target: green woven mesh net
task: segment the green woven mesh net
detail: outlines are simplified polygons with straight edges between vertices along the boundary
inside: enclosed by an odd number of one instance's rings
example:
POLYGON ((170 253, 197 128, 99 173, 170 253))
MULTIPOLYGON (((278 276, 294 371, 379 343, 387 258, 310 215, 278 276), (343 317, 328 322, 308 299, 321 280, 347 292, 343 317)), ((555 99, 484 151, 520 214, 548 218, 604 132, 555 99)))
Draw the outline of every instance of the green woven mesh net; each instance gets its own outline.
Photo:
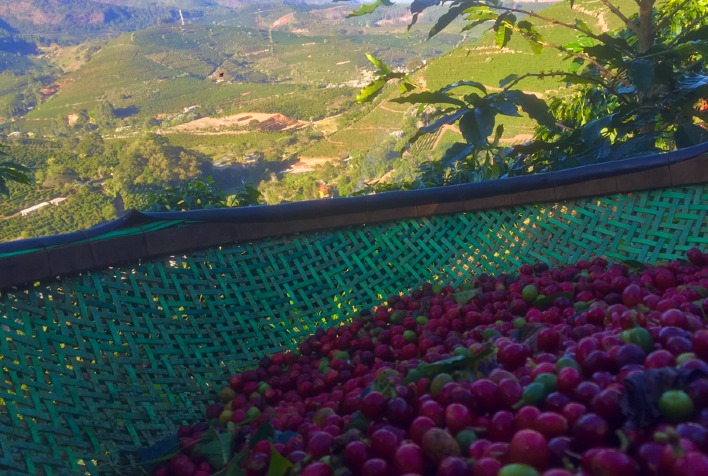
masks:
POLYGON ((126 455, 175 431, 178 425, 203 419, 203 411, 230 374, 253 365, 262 356, 291 346, 318 326, 338 325, 364 308, 375 306, 388 296, 426 281, 458 285, 477 273, 513 272, 520 264, 540 261, 569 262, 598 255, 615 261, 630 260, 650 262, 681 257, 690 246, 708 247, 708 191, 704 185, 410 220, 241 243, 72 277, 0 294, 0 363, 3 371, 0 386, 0 474, 140 474, 126 455))

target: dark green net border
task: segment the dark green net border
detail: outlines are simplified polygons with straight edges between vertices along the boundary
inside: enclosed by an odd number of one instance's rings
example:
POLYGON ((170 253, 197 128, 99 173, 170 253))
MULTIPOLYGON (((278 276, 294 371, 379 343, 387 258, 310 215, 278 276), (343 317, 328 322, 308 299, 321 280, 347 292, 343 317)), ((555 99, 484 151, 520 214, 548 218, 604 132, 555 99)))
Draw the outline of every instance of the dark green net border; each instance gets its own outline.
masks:
MULTIPOLYGON (((600 255, 614 261, 629 260, 648 262, 682 257, 690 246, 708 247, 708 189, 705 185, 675 188, 416 219, 260 240, 90 273, 0 295, 0 361, 3 369, 0 387, 0 474, 138 474, 135 468, 126 467, 125 452, 153 443, 183 423, 201 420, 206 402, 211 400, 228 375, 251 365, 264 355, 289 347, 317 327, 341 323, 358 310, 376 305, 387 296, 428 280, 459 285, 475 273, 513 271, 521 264, 536 262, 569 262, 600 255)), ((188 226, 174 232, 189 233, 188 226)))

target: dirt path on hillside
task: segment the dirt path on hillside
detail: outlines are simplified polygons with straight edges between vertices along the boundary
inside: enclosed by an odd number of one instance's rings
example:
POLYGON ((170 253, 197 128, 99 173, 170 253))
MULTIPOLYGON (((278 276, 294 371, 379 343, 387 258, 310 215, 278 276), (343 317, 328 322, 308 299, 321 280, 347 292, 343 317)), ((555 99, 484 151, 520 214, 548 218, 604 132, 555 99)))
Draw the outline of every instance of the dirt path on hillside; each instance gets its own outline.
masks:
POLYGON ((387 111, 400 114, 405 114, 405 111, 402 111, 390 108, 386 106, 383 103, 379 105, 380 108, 387 111))
MULTIPOLYGON (((524 133, 518 134, 512 137, 503 137, 500 139, 500 143, 506 145, 512 145, 522 143, 530 140, 533 138, 533 134, 524 133)), ((451 130, 457 132, 459 128, 455 125, 445 125, 440 128, 437 138, 433 144, 432 150, 435 150, 439 145, 443 137, 445 132, 451 130)))
POLYGON ((457 126, 451 125, 445 125, 440 128, 438 135, 432 147, 432 150, 435 150, 437 148, 443 137, 445 132, 449 130, 457 130, 458 128, 457 126))

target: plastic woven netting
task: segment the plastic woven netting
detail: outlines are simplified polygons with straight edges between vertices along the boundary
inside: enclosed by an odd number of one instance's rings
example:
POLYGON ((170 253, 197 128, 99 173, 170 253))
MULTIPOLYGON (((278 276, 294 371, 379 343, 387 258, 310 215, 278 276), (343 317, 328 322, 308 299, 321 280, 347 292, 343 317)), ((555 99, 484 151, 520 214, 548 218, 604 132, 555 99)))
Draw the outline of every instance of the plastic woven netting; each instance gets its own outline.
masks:
MULTIPOLYGON (((0 361, 3 367, 0 388, 0 474, 139 474, 135 468, 125 467, 124 452, 153 443, 180 424, 202 419, 202 410, 229 375, 252 364, 262 356, 294 344, 303 334, 310 334, 316 326, 337 324, 358 310, 379 304, 386 296, 428 280, 459 285, 473 273, 509 271, 529 261, 569 262, 598 255, 614 260, 654 261, 680 257, 692 246, 708 247, 708 187, 696 186, 435 217, 262 240, 91 273, 0 295, 0 361)), ((188 224, 175 232, 188 233, 188 224)))

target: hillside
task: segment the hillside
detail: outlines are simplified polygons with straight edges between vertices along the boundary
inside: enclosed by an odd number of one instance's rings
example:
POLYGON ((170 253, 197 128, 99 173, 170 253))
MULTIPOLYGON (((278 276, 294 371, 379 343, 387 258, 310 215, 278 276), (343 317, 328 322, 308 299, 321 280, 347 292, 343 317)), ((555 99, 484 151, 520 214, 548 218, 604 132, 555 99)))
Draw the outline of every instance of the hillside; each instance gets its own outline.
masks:
MULTIPOLYGON (((420 86, 433 89, 458 79, 477 80, 493 90, 501 79, 526 64, 538 71, 558 66, 563 58, 550 49, 535 57, 525 45, 514 40, 503 50, 498 50, 490 37, 479 38, 479 29, 459 35, 457 26, 429 41, 423 41, 436 15, 423 16, 409 34, 402 19, 404 8, 382 9, 376 16, 346 19, 351 6, 313 5, 300 2, 240 6, 224 0, 220 6, 241 9, 228 15, 209 16, 182 24, 164 24, 108 38, 98 38, 74 45, 45 47, 41 55, 24 55, 25 59, 43 66, 24 76, 0 74, 0 110, 14 96, 13 108, 6 106, 1 128, 14 152, 36 171, 40 187, 14 186, 11 199, 0 199, 0 214, 9 217, 0 227, 0 240, 33 235, 56 209, 44 209, 32 217, 30 231, 21 226, 30 219, 15 216, 20 210, 66 194, 70 206, 88 182, 103 199, 94 212, 85 215, 87 222, 121 214, 125 208, 144 206, 148 192, 175 185, 178 177, 211 176, 227 194, 237 193, 246 182, 258 186, 264 202, 273 203, 355 193, 370 183, 411 181, 420 163, 438 157, 458 138, 453 125, 421 139, 402 156, 399 152, 422 121, 408 105, 388 102, 400 93, 390 86, 373 104, 356 105, 354 98, 373 70, 364 53, 374 54, 393 67, 406 69, 420 86), (169 172, 167 163, 188 156, 194 162, 180 175, 169 172), (156 150, 164 162, 144 162, 141 150, 156 150), (136 183, 130 167, 146 167, 136 183)), ((618 26, 598 0, 588 0, 575 6, 527 4, 527 8, 544 9, 544 15, 572 22, 577 18, 600 31, 618 26)), ((505 143, 527 141, 533 129, 524 118, 506 120, 505 143)), ((521 84, 526 91, 545 96, 566 93, 537 80, 521 84)), ((547 40, 562 43, 574 38, 558 27, 541 26, 547 40)), ((111 3, 131 9, 136 2, 127 1, 111 3)))
POLYGON ((24 69, 0 72, 0 135, 4 135, 11 156, 35 171, 36 186, 12 185, 11 197, 0 197, 0 239, 55 233, 114 217, 128 207, 141 207, 147 194, 196 175, 212 175, 227 193, 235 193, 245 182, 256 184, 290 169, 307 170, 295 163, 302 149, 324 137, 318 125, 364 109, 352 103, 359 88, 365 84, 369 65, 364 53, 371 52, 400 68, 413 67, 452 48, 460 36, 452 34, 424 43, 422 33, 409 36, 403 24, 375 24, 403 9, 366 19, 345 19, 352 6, 290 2, 288 6, 251 3, 234 12, 176 24, 165 24, 112 36, 101 36, 74 44, 37 46, 40 54, 10 55, 6 58, 25 63, 24 69), (131 167, 139 166, 141 150, 160 150, 166 162, 145 164, 150 171, 135 183, 131 167), (24 217, 22 212, 48 200, 66 198, 59 208, 44 208, 24 217), (172 171, 188 155, 197 161, 177 176, 172 171), (83 211, 86 194, 100 198, 101 205, 83 211), (162 138, 141 142, 147 131, 162 138))
MULTIPOLYGON (((532 53, 524 41, 516 36, 503 51, 495 45, 493 35, 488 35, 480 39, 476 39, 430 61, 413 75, 413 80, 423 87, 435 90, 460 79, 480 82, 492 90, 498 87, 500 80, 511 74, 519 73, 520 65, 528 65, 528 71, 546 71, 561 66, 562 56, 555 50, 547 48, 539 55, 532 53)), ((360 155, 406 128, 401 125, 413 121, 405 116, 412 109, 403 105, 387 102, 400 94, 395 88, 390 88, 363 114, 350 124, 331 131, 326 140, 312 145, 302 152, 303 157, 338 157, 344 153, 360 155)), ((577 2, 572 10, 565 2, 554 5, 525 4, 525 8, 536 9, 542 8, 545 16, 571 23, 579 19, 595 30, 604 31, 621 27, 620 21, 608 12, 599 0, 591 0, 583 2, 577 2)), ((425 137, 417 142, 408 155, 408 161, 420 161, 440 156, 459 137, 454 126, 446 126, 439 133, 425 137)), ((533 132, 533 125, 525 118, 507 118, 503 122, 505 129, 504 142, 511 144, 528 140, 533 132)), ((521 86, 524 90, 541 96, 562 95, 567 92, 564 88, 558 89, 558 83, 551 81, 552 87, 541 79, 533 78, 524 81, 521 86)), ((539 29, 549 43, 565 44, 575 39, 573 32, 543 23, 539 29)), ((410 167, 403 167, 398 163, 390 163, 385 181, 395 182, 410 179, 410 167)), ((630 0, 616 2, 623 11, 632 11, 636 8, 630 0)))

